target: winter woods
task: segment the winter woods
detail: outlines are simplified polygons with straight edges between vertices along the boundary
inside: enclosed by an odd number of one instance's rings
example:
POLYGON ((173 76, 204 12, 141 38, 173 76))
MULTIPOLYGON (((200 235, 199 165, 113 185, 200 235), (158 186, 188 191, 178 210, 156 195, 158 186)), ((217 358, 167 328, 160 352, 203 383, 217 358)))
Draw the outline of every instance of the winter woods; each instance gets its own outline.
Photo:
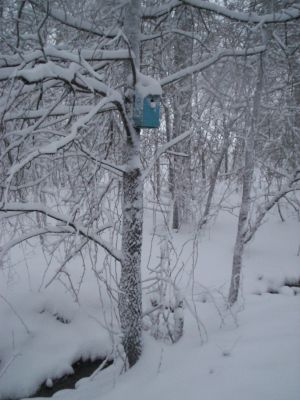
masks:
POLYGON ((238 299, 244 246, 251 240, 269 210, 284 201, 299 214, 299 202, 295 194, 300 188, 300 47, 300 7, 298 1, 230 1, 218 2, 194 0, 148 1, 132 0, 126 3, 116 0, 79 2, 75 0, 51 1, 16 1, 0 0, 0 224, 0 265, 9 264, 9 255, 14 247, 36 238, 47 259, 56 259, 56 272, 45 279, 44 286, 59 278, 77 300, 88 263, 99 282, 109 293, 116 315, 128 364, 133 366, 141 355, 143 320, 141 267, 143 238, 143 211, 155 207, 163 217, 161 271, 156 271, 154 283, 159 295, 151 299, 152 308, 147 312, 162 319, 172 343, 183 335, 183 298, 177 287, 171 264, 169 233, 189 225, 198 233, 208 225, 222 208, 237 214, 238 222, 228 303, 231 307, 238 299), (160 128, 139 130, 133 123, 133 107, 136 86, 149 84, 148 76, 156 89, 162 87, 160 128), (81 277, 75 284, 70 266, 76 257, 82 257, 81 277), (168 305, 160 289, 166 285, 173 290, 174 303, 168 305), (227 198, 237 192, 238 202, 236 209, 228 207, 227 198), (169 324, 166 311, 174 317, 174 324, 169 324))

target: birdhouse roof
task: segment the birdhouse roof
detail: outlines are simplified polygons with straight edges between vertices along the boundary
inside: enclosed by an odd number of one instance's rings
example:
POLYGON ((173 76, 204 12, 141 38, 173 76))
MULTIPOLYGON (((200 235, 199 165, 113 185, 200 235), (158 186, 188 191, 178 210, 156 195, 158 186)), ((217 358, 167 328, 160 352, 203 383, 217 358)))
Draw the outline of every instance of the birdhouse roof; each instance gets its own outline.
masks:
POLYGON ((135 88, 139 95, 144 98, 148 96, 149 95, 162 95, 162 89, 159 82, 155 79, 153 77, 147 76, 141 73, 137 73, 137 80, 135 88))

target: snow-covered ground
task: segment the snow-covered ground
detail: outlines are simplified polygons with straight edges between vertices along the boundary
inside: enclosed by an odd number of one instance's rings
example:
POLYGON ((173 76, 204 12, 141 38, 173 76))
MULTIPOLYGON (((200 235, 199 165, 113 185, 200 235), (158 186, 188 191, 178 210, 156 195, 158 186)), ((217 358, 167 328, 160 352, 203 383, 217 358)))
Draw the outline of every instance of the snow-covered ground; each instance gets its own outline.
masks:
MULTIPOLYGON (((241 296, 238 304, 229 312, 224 301, 228 289, 237 218, 222 211, 215 223, 208 226, 198 239, 198 257, 193 270, 191 252, 193 241, 188 242, 184 248, 179 263, 185 262, 185 267, 179 274, 176 282, 181 288, 186 298, 184 336, 177 344, 173 345, 154 340, 148 333, 144 333, 144 351, 141 359, 137 365, 125 373, 119 374, 123 367, 120 358, 111 366, 91 378, 82 379, 75 390, 64 390, 55 394, 54 398, 65 400, 100 400, 140 399, 191 400, 200 397, 207 400, 298 400, 300 396, 300 292, 297 296, 294 290, 283 285, 285 279, 300 278, 300 257, 298 253, 300 242, 300 223, 292 212, 286 211, 286 220, 283 224, 274 210, 247 248, 245 253, 241 296), (198 314, 198 325, 194 314, 198 314), (268 291, 280 292, 274 295, 268 291)), ((112 347, 111 336, 104 327, 115 319, 109 314, 103 315, 108 299, 99 292, 93 275, 87 272, 81 288, 80 305, 74 303, 71 296, 59 282, 51 284, 45 291, 44 286, 51 274, 48 269, 43 281, 45 267, 37 245, 27 253, 27 263, 23 262, 22 249, 15 249, 12 258, 15 264, 13 268, 1 271, 0 296, 0 399, 23 398, 31 394, 43 381, 53 379, 69 371, 72 363, 80 358, 111 356, 112 347)), ((152 218, 148 213, 145 223, 144 265, 147 264, 151 244, 152 218)), ((192 233, 187 231, 174 234, 174 246, 179 252, 183 243, 192 238, 192 233)), ((159 250, 155 245, 150 264, 157 264, 159 250)))

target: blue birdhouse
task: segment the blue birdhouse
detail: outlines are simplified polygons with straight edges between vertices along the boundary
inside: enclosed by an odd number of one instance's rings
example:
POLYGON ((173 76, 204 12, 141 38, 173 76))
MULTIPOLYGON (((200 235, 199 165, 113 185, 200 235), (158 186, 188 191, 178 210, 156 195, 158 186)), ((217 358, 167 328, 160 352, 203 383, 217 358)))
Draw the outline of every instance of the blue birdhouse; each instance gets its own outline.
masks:
POLYGON ((134 102, 133 119, 135 128, 158 128, 160 124, 160 95, 150 95, 143 97, 136 93, 135 95, 134 102))
POLYGON ((160 122, 160 104, 161 88, 158 82, 152 78, 138 73, 138 81, 135 88, 134 100, 133 115, 133 123, 136 128, 159 128, 160 122))

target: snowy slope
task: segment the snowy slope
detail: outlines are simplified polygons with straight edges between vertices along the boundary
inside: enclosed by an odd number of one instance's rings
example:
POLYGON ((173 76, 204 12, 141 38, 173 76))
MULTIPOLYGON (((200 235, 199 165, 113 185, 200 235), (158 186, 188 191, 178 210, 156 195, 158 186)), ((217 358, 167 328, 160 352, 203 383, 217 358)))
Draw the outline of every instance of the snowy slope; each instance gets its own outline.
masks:
MULTIPOLYGON (((206 228, 199 238, 197 263, 193 272, 191 256, 192 240, 185 247, 181 257, 186 265, 177 282, 182 289, 187 301, 185 311, 185 333, 181 341, 175 345, 165 344, 150 337, 148 333, 144 334, 145 348, 142 358, 138 364, 128 372, 120 374, 123 365, 120 360, 91 379, 86 378, 77 383, 77 389, 59 392, 53 397, 62 400, 85 400, 153 399, 188 400, 200 397, 209 400, 227 399, 254 400, 298 400, 300 395, 300 294, 296 295, 293 289, 282 286, 286 278, 300 278, 300 257, 297 253, 300 242, 300 225, 294 215, 286 215, 287 219, 283 224, 275 212, 260 229, 252 243, 247 246, 244 262, 241 299, 231 312, 227 310, 224 301, 229 286, 232 251, 235 237, 236 218, 226 213, 221 213, 215 223, 206 228), (196 311, 199 318, 200 333, 194 315, 196 311), (280 293, 276 294, 267 293, 271 289, 280 293)), ((27 269, 22 263, 17 264, 14 271, 2 271, 0 307, 0 399, 27 397, 44 379, 58 377, 69 371, 72 363, 80 357, 86 358, 110 354, 113 347, 108 332, 103 328, 104 320, 99 301, 99 294, 92 274, 87 276, 82 288, 80 306, 74 303, 61 285, 55 284, 44 290, 37 291, 43 275, 40 266, 42 262, 39 252, 35 247, 27 269)), ((150 214, 146 218, 145 231, 144 264, 146 266, 150 249, 152 227, 150 214)), ((177 249, 194 236, 189 232, 174 234, 174 244, 177 249)), ((159 252, 155 245, 151 259, 153 264, 159 252)), ((12 256, 17 260, 22 260, 22 254, 18 251, 12 256)), ((144 270, 144 277, 150 274, 144 270)))

